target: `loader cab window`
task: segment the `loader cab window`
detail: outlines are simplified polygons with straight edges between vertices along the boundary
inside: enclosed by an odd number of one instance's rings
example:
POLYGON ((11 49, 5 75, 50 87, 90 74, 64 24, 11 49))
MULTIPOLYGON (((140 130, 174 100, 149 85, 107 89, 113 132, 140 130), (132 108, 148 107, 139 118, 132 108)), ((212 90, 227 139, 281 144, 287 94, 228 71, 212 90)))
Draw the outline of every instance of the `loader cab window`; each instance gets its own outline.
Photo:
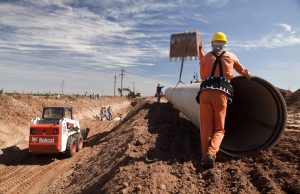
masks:
POLYGON ((46 118, 59 119, 63 117, 63 109, 61 108, 56 108, 50 107, 52 108, 45 108, 43 112, 43 118, 46 118))
POLYGON ((66 108, 65 111, 65 116, 64 117, 69 119, 73 119, 72 118, 71 110, 68 108, 66 108))

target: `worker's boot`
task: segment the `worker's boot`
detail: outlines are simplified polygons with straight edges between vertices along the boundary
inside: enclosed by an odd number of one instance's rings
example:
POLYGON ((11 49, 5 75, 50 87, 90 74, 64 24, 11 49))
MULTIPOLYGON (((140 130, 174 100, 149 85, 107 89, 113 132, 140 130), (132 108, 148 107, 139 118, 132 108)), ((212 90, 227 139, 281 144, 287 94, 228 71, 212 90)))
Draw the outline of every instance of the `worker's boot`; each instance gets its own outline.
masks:
POLYGON ((212 155, 211 154, 207 154, 206 157, 206 158, 203 164, 204 168, 209 169, 214 167, 214 159, 212 155))

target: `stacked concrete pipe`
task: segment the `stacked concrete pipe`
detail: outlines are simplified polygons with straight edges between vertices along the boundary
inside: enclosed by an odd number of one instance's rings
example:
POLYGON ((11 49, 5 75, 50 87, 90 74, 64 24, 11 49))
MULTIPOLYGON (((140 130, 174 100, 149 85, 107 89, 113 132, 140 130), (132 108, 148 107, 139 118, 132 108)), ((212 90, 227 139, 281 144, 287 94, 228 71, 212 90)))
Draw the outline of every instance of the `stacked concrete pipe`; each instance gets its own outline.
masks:
MULTIPOLYGON (((285 101, 280 93, 272 84, 261 78, 255 76, 253 79, 249 80, 243 77, 235 77, 231 82, 234 89, 233 103, 228 105, 225 130, 226 130, 225 135, 221 147, 221 151, 232 156, 241 156, 258 151, 258 150, 270 148, 278 142, 285 128, 287 114, 285 101)), ((194 83, 192 84, 180 84, 175 87, 171 87, 166 90, 165 95, 169 102, 189 118, 194 125, 199 128, 200 121, 199 118, 199 105, 196 101, 195 98, 199 90, 200 83, 194 83)))

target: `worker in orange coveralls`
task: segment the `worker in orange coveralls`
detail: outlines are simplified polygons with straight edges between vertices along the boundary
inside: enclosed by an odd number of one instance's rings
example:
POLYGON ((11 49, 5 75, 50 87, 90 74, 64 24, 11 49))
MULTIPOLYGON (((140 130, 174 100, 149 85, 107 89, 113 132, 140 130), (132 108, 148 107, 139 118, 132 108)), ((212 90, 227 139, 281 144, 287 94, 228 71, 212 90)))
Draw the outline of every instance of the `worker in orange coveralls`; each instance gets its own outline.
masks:
POLYGON ((250 79, 251 76, 247 69, 245 69, 236 56, 232 53, 224 50, 227 42, 226 35, 222 32, 216 32, 211 41, 212 51, 205 55, 202 45, 200 43, 199 49, 200 71, 200 75, 202 80, 199 93, 200 115, 200 129, 202 149, 202 160, 204 168, 212 168, 221 144, 225 132, 224 128, 228 99, 230 102, 233 93, 233 89, 229 81, 233 78, 233 68, 240 74, 250 79))

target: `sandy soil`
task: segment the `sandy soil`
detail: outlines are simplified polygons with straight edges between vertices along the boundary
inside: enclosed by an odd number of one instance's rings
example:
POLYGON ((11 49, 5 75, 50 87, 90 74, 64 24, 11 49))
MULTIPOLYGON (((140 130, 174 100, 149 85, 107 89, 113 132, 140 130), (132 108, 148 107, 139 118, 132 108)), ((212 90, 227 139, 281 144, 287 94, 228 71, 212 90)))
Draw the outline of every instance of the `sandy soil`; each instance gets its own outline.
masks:
MULTIPOLYGON (((14 146, 2 148, 3 153, 0 157, 0 193, 300 193, 300 116, 298 106, 289 106, 288 111, 288 120, 286 129, 279 143, 271 149, 262 151, 242 158, 235 158, 219 153, 215 169, 205 170, 200 165, 200 152, 199 131, 188 119, 164 100, 159 104, 155 103, 155 98, 141 98, 131 102, 131 109, 123 120, 119 123, 107 121, 103 122, 95 120, 91 117, 81 119, 82 123, 92 129, 84 148, 72 158, 66 158, 61 155, 47 155, 37 156, 28 154, 28 150, 14 146)), ((124 116, 128 110, 123 110, 124 116)), ((123 104, 122 100, 118 103, 123 104)))

